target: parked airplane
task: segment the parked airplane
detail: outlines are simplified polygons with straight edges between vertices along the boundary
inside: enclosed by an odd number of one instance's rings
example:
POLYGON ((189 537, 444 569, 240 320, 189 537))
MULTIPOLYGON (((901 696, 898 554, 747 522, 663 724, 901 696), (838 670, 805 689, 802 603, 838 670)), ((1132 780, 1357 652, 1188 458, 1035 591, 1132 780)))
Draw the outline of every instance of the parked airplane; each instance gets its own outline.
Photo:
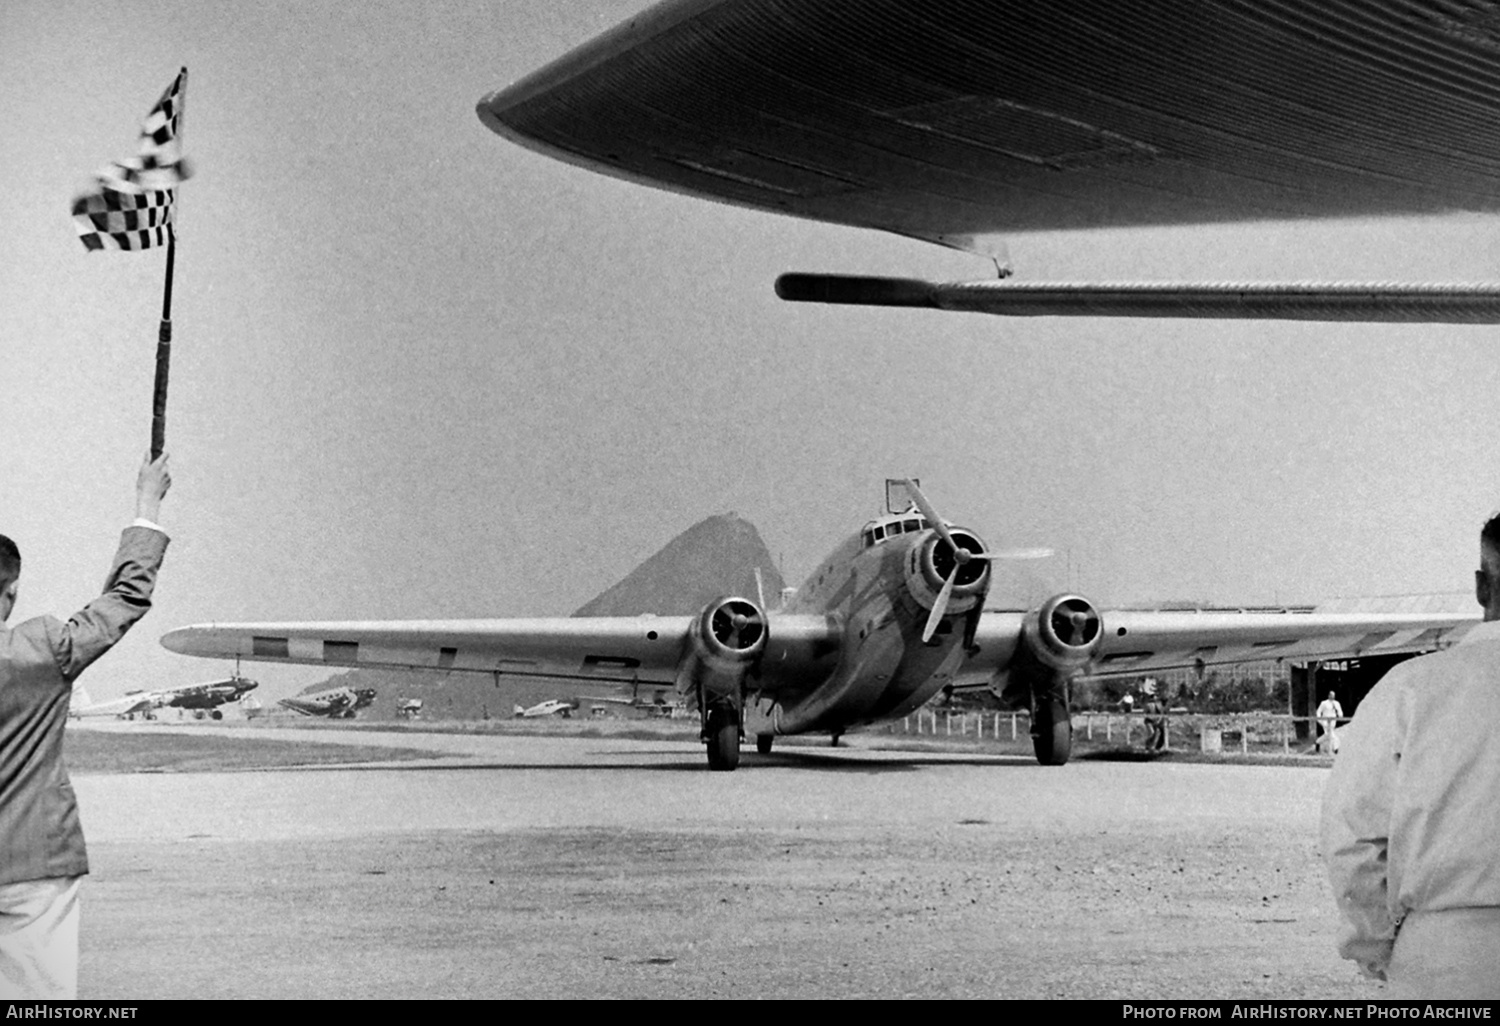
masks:
POLYGON ((377 695, 376 689, 370 688, 358 689, 342 686, 313 693, 299 695, 280 700, 278 704, 293 711, 310 716, 324 716, 332 718, 354 718, 358 710, 371 704, 377 695))
MULTIPOLYGON (((545 154, 614 177, 778 213, 893 232, 987 256, 1006 278, 1004 234, 1041 230, 1500 210, 1500 74, 1500 24, 1490 3, 1293 0, 1209 0, 1158 6, 1078 0, 973 3, 963 0, 845 5, 812 0, 675 0, 660 4, 478 102, 478 116, 492 131, 545 154)), ((1285 283, 1222 284, 934 282, 825 275, 786 275, 776 285, 782 298, 1036 315, 1265 317, 1328 320, 1500 322, 1500 286, 1285 283)))
POLYGON ((645 713, 648 717, 659 718, 670 718, 674 709, 674 704, 667 701, 665 689, 657 689, 652 698, 648 699, 636 695, 631 697, 615 696, 593 696, 589 700, 595 703, 622 705, 636 711, 645 713))
POLYGON ((82 687, 75 690, 71 700, 69 714, 74 717, 103 716, 155 718, 155 710, 166 707, 191 710, 196 718, 202 719, 205 714, 214 719, 223 719, 220 706, 240 699, 258 686, 258 682, 237 676, 203 683, 149 691, 139 690, 127 692, 122 698, 95 704, 90 702, 88 694, 82 687))
POLYGON ((565 718, 570 718, 573 711, 579 707, 579 703, 560 700, 547 700, 525 709, 519 705, 515 705, 513 714, 514 718, 540 718, 559 714, 565 718))
POLYGON ((991 687, 1013 706, 1030 709, 1035 756, 1044 764, 1064 764, 1071 749, 1070 686, 1076 676, 1148 672, 1171 667, 1433 649, 1453 641, 1479 618, 1453 615, 1100 611, 1081 595, 1062 593, 1029 610, 983 609, 997 560, 1038 556, 1037 551, 992 551, 974 531, 952 525, 937 515, 915 481, 887 482, 887 514, 871 521, 832 552, 781 608, 771 611, 744 597, 717 598, 692 617, 570 617, 497 620, 204 624, 175 629, 161 639, 165 647, 180 654, 277 662, 435 669, 551 679, 573 690, 583 680, 672 688, 699 714, 710 769, 735 769, 745 733, 754 734, 760 752, 769 752, 775 735, 823 732, 838 736, 852 727, 903 717, 947 687, 991 687))

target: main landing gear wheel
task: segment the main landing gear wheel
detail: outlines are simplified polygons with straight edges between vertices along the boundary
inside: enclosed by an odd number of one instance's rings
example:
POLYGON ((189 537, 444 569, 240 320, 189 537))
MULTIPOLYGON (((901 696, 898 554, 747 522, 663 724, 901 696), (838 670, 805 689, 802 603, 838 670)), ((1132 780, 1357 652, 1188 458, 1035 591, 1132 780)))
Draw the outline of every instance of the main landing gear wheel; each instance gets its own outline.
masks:
POLYGON ((762 755, 770 754, 772 750, 774 735, 770 734, 758 734, 756 738, 756 744, 757 752, 762 755))
POLYGON ((707 726, 707 750, 709 769, 715 771, 732 771, 738 766, 740 751, 740 726, 730 714, 717 710, 710 713, 707 726))
POLYGON ((1067 707, 1057 700, 1037 703, 1032 730, 1032 736, 1036 758, 1041 765, 1063 765, 1068 761, 1071 750, 1072 727, 1067 707))

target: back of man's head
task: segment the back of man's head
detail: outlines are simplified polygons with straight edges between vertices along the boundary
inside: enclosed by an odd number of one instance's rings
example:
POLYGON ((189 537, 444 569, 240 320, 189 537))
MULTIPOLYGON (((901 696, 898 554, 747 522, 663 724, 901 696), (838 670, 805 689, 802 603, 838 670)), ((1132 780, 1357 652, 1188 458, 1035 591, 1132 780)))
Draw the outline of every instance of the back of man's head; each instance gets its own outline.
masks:
POLYGON ((1480 603, 1485 609, 1485 620, 1500 620, 1500 513, 1496 513, 1486 522, 1481 531, 1480 568, 1476 575, 1476 590, 1480 603))
POLYGON ((0 592, 4 592, 13 583, 19 578, 21 567, 21 559, 19 551, 14 542, 8 536, 0 535, 0 592))
POLYGON ((1484 525, 1481 532, 1481 540, 1482 548, 1500 557, 1500 512, 1496 512, 1484 525))

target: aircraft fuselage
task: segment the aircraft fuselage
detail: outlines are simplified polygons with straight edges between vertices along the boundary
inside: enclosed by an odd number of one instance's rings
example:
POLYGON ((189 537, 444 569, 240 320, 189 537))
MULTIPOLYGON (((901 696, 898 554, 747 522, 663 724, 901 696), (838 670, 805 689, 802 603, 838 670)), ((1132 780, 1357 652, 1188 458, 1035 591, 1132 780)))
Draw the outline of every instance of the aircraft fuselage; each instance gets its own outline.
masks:
MULTIPOLYGON (((934 553, 940 570, 945 543, 913 514, 873 522, 830 554, 787 605, 785 612, 828 616, 841 626, 842 644, 811 672, 801 666, 795 680, 778 677, 774 623, 761 674, 777 701, 755 701, 755 681, 746 682, 752 711, 768 719, 774 733, 832 731, 904 715, 919 707, 955 679, 964 661, 964 621, 981 603, 989 582, 988 570, 980 569, 955 590, 932 639, 924 643, 921 636, 942 582, 933 565, 934 553), (876 541, 870 534, 879 525, 883 537, 876 541)), ((984 550, 972 532, 952 528, 953 535, 975 551, 984 550)))

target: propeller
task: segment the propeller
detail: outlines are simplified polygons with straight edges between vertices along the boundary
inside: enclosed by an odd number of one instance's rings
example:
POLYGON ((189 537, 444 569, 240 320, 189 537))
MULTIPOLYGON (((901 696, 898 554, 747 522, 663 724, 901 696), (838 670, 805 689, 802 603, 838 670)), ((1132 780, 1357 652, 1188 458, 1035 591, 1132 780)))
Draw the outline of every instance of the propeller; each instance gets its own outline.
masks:
POLYGON ((1002 550, 985 553, 974 552, 959 545, 949 531, 947 526, 923 493, 915 480, 906 479, 905 487, 926 520, 948 546, 953 555, 954 565, 944 582, 925 624, 922 636, 923 643, 928 643, 935 634, 948 606, 957 577, 964 566, 973 561, 989 561, 1038 559, 1053 556, 1053 550, 1043 548, 1002 550))
POLYGON ((1051 617, 1053 631, 1064 644, 1075 647, 1086 646, 1098 632, 1098 616, 1089 604, 1081 600, 1073 599, 1059 604, 1054 610, 1051 617))
POLYGON ((741 649, 749 648, 758 640, 763 626, 755 608, 745 602, 726 602, 713 611, 710 627, 715 637, 728 648, 741 649))

